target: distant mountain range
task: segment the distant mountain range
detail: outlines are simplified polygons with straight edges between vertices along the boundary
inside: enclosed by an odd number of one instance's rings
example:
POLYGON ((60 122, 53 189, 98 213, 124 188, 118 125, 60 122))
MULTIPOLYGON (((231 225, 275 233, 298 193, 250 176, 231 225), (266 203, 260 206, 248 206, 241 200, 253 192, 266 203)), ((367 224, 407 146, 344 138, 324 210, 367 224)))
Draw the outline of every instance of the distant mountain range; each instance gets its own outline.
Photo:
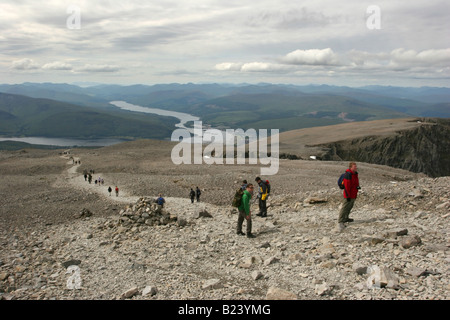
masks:
POLYGON ((120 100, 146 107, 150 107, 189 113, 200 117, 204 124, 225 128, 256 128, 278 129, 282 131, 343 123, 347 122, 397 118, 404 118, 412 116, 450 118, 450 88, 435 88, 431 87, 413 88, 382 86, 368 86, 356 88, 324 85, 295 86, 262 83, 257 85, 243 84, 179 84, 135 85, 128 86, 112 85, 79 86, 68 84, 42 83, 24 83, 15 85, 0 84, 0 135, 13 135, 61 137, 116 137, 165 139, 170 137, 176 119, 147 114, 141 114, 123 111, 113 106, 108 102, 120 100))

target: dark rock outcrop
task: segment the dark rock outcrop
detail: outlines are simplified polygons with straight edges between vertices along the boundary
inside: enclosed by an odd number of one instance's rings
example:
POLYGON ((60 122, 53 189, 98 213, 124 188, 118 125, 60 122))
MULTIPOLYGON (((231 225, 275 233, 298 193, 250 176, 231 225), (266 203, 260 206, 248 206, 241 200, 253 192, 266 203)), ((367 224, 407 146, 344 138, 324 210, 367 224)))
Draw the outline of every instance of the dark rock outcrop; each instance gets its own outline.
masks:
POLYGON ((450 137, 450 119, 428 119, 418 119, 415 121, 421 121, 422 125, 416 129, 400 131, 394 135, 386 136, 368 136, 360 138, 341 141, 320 145, 326 151, 323 156, 323 160, 356 161, 385 165, 408 170, 414 172, 421 172, 433 177, 446 176, 450 175, 450 137))

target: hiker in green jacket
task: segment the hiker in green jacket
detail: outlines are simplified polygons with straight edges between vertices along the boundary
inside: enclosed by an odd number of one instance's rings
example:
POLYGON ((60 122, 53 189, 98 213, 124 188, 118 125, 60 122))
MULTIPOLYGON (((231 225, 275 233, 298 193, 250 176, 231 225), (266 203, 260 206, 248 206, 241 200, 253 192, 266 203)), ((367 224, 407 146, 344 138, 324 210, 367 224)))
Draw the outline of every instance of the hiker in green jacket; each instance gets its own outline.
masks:
POLYGON ((244 235, 246 234, 242 232, 242 227, 244 219, 248 220, 247 221, 246 229, 248 238, 254 238, 255 236, 251 233, 252 225, 251 217, 250 202, 253 193, 253 189, 254 189, 252 184, 248 184, 245 189, 242 198, 241 204, 238 209, 239 210, 239 214, 237 226, 237 234, 240 235, 244 235))

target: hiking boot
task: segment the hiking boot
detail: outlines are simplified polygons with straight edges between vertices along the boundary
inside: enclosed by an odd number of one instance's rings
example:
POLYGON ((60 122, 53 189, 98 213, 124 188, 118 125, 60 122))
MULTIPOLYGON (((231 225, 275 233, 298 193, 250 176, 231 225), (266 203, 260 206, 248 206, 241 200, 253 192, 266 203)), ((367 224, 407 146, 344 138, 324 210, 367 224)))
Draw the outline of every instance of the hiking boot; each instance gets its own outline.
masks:
POLYGON ((344 223, 340 222, 341 223, 337 223, 339 224, 337 225, 335 230, 337 230, 335 231, 339 233, 341 232, 346 228, 344 223))
POLYGON ((257 216, 262 216, 264 214, 260 212, 255 215, 257 216))
POLYGON ((352 222, 355 220, 353 219, 349 218, 344 221, 346 222, 352 222))
POLYGON ((247 238, 256 238, 254 237, 256 236, 251 233, 247 233, 247 238))
POLYGON ((261 216, 261 217, 266 218, 267 217, 267 213, 263 213, 261 216))
POLYGON ((238 230, 237 235, 244 235, 246 234, 241 231, 239 231, 238 230))

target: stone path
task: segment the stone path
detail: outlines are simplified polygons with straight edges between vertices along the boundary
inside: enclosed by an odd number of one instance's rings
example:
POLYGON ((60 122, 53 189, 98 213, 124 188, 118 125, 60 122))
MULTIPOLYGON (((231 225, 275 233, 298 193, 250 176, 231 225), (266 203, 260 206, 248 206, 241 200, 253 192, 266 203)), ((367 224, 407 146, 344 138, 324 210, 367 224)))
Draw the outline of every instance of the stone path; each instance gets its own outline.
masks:
MULTIPOLYGON (((110 177, 102 173, 95 173, 93 180, 90 184, 85 180, 83 174, 77 171, 81 164, 72 164, 72 160, 67 156, 60 156, 64 159, 68 160, 67 164, 72 166, 67 169, 63 174, 64 178, 69 184, 71 187, 99 194, 103 198, 109 201, 117 202, 126 204, 135 203, 139 200, 140 197, 132 195, 125 189, 119 185, 119 196, 115 196, 115 185, 110 185, 107 182, 114 180, 110 177), (99 177, 103 178, 106 182, 104 185, 95 185, 94 180, 99 177), (109 185, 113 189, 110 196, 108 190, 109 185)), ((169 197, 164 197, 166 201, 166 209, 175 212, 180 212, 181 210, 190 211, 189 208, 197 210, 201 210, 206 208, 206 203, 199 203, 195 202, 193 206, 189 198, 169 197)), ((148 196, 157 198, 157 195, 146 195, 148 196)), ((75 158, 79 160, 81 158, 75 158)))

